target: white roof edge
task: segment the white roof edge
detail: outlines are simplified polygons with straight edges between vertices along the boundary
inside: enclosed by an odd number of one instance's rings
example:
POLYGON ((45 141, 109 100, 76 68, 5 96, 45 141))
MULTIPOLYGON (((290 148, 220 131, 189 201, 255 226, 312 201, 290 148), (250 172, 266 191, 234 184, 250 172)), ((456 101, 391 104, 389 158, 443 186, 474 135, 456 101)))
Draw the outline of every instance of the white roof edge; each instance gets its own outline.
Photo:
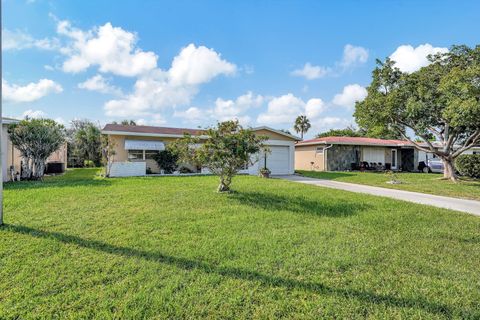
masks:
MULTIPOLYGON (((179 138, 183 138, 184 136, 185 135, 173 134, 168 134, 150 133, 130 132, 122 131, 118 131, 102 130, 101 133, 104 134, 116 135, 133 136, 155 137, 160 137, 179 138)), ((201 134, 200 138, 206 138, 206 136, 201 134)))
POLYGON ((388 147, 414 147, 413 145, 399 144, 395 144, 390 145, 386 144, 364 143, 360 143, 342 142, 336 142, 316 141, 312 141, 314 142, 298 143, 297 142, 296 146, 302 146, 313 145, 322 144, 343 145, 352 145, 367 146, 388 147))
POLYGON ((13 119, 9 118, 3 118, 2 116, 2 124, 9 124, 18 123, 22 120, 13 119))
POLYGON ((301 138, 298 137, 288 133, 278 130, 272 128, 267 126, 261 126, 257 127, 254 127, 250 129, 254 131, 262 130, 266 130, 271 131, 278 134, 291 138, 298 141, 301 141, 301 138))
MULTIPOLYGON (((135 136, 157 137, 161 137, 182 138, 183 136, 184 135, 172 134, 147 133, 134 132, 110 130, 102 130, 101 133, 104 134, 116 135, 135 136)), ((294 140, 298 141, 302 140, 300 138, 284 132, 265 126, 261 126, 261 127, 250 128, 254 131, 263 130, 267 130, 281 135, 286 136, 294 140)), ((204 135, 201 135, 200 138, 205 138, 208 136, 204 135)))

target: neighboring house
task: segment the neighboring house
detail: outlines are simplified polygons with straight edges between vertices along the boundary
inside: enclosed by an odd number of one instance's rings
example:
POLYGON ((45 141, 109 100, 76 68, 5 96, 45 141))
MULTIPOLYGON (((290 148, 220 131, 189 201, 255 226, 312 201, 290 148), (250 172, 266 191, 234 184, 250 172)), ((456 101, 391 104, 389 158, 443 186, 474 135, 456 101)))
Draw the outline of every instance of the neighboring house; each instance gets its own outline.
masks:
MULTIPOLYGON (((10 118, 2 117, 1 145, 2 167, 2 173, 3 181, 11 181, 11 170, 12 168, 14 173, 20 173, 21 169, 21 154, 13 145, 10 140, 8 134, 8 125, 19 122, 19 120, 10 118)), ((66 142, 62 147, 51 155, 47 160, 47 172, 58 173, 66 170, 67 148, 66 142)))
MULTIPOLYGON (((134 176, 145 175, 147 171, 153 173, 160 173, 160 169, 153 157, 158 151, 165 150, 166 145, 171 142, 183 137, 184 133, 188 133, 194 136, 204 136, 205 131, 200 129, 173 128, 149 126, 136 126, 112 124, 107 124, 102 131, 102 134, 108 135, 110 139, 115 145, 115 154, 110 171, 110 176, 134 176)), ((299 138, 284 132, 267 127, 258 127, 251 129, 258 135, 267 136, 268 140, 264 143, 269 146, 270 152, 266 156, 266 160, 267 168, 271 169, 273 175, 288 174, 294 174, 294 163, 295 143, 299 138)), ((258 174, 260 168, 264 167, 265 159, 265 155, 261 154, 254 157, 259 161, 241 172, 254 175, 258 174)), ((194 172, 206 172, 205 169, 194 167, 190 165, 182 165, 194 172)))
MULTIPOLYGON (((388 169, 407 171, 417 171, 421 161, 426 162, 428 159, 436 157, 432 154, 417 150, 410 141, 398 140, 389 140, 360 137, 324 137, 315 139, 298 142, 295 147, 295 170, 302 170, 327 171, 340 171, 351 170, 358 167, 361 163, 365 162, 378 165, 388 169)), ((474 147, 464 153, 480 153, 480 147, 474 147)))

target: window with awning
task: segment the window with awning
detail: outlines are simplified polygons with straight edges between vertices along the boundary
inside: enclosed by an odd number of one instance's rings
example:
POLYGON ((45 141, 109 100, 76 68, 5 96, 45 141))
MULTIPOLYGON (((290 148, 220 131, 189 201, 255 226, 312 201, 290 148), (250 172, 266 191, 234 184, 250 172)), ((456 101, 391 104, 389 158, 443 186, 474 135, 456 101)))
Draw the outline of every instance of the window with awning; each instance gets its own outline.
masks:
POLYGON ((162 141, 150 140, 127 140, 129 139, 125 140, 125 149, 128 150, 144 150, 161 151, 165 150, 165 145, 162 141))

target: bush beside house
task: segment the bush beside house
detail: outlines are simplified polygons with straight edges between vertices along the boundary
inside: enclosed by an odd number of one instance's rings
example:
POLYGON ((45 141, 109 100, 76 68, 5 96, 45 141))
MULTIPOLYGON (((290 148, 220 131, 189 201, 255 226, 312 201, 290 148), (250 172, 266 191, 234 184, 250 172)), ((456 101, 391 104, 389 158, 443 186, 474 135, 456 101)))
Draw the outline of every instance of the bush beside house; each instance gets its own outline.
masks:
POLYGON ((463 154, 465 155, 460 155, 456 160, 455 164, 456 168, 461 175, 467 176, 473 178, 480 178, 480 155, 478 154, 463 154))

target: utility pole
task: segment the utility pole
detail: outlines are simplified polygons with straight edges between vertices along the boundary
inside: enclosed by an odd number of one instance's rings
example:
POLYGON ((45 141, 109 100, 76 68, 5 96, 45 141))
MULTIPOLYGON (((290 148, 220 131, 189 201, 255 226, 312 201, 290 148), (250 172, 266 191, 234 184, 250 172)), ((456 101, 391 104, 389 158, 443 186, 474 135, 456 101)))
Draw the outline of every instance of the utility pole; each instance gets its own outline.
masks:
MULTIPOLYGON (((0 226, 3 225, 3 164, 3 152, 2 148, 3 128, 3 118, 2 114, 3 96, 3 89, 0 85, 0 226)), ((2 14, 2 5, 3 1, 0 1, 0 24, 2 27, 0 31, 0 74, 4 75, 2 72, 3 62, 2 44, 3 31, 2 14)))

